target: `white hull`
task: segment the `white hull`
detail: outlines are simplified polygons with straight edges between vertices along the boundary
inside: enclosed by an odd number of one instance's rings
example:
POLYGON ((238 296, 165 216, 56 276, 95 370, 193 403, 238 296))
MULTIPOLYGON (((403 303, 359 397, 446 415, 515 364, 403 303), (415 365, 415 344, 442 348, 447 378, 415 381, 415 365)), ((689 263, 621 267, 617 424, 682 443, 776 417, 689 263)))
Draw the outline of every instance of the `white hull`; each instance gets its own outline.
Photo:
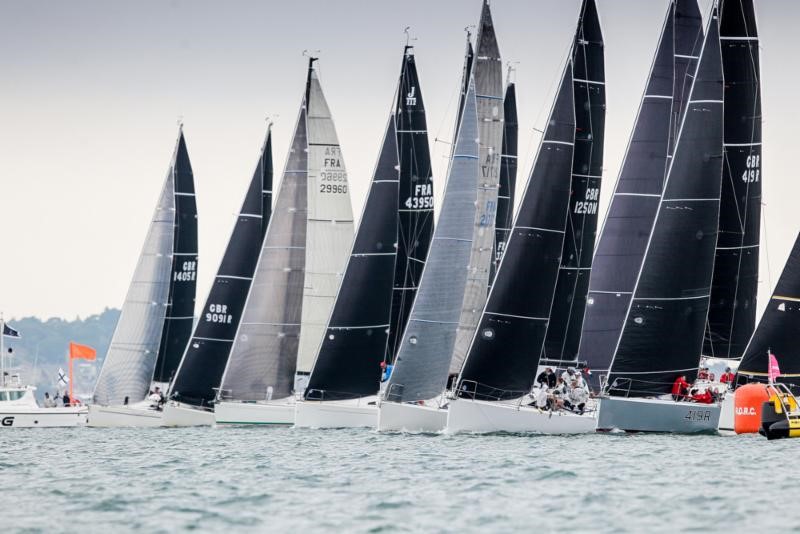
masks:
POLYGON ((726 394, 722 402, 719 424, 719 430, 723 432, 734 432, 734 425, 735 391, 728 391, 726 394))
POLYGON ((163 426, 162 418, 163 412, 150 409, 140 408, 134 408, 127 406, 112 406, 90 405, 88 416, 88 426, 93 427, 158 427, 163 426))
POLYGON ((200 409, 195 407, 175 402, 169 402, 163 407, 162 418, 162 426, 173 427, 206 426, 212 426, 215 422, 213 411, 200 409))
POLYGON ((432 432, 439 432, 445 429, 447 422, 447 410, 438 407, 404 403, 382 402, 379 406, 377 427, 379 431, 432 432))
POLYGON ((72 427, 85 426, 87 419, 87 407, 39 408, 23 406, 5 406, 0 409, 0 428, 37 428, 72 427))
POLYGON ((464 399, 455 399, 450 401, 448 409, 447 432, 516 432, 550 434, 574 434, 595 432, 597 420, 592 414, 580 415, 563 411, 549 412, 541 411, 536 408, 495 402, 464 399))
POLYGON ((300 401, 296 403, 295 426, 311 428, 344 428, 361 427, 376 428, 378 419, 377 397, 370 397, 341 401, 300 401))
POLYGON ((216 403, 214 415, 217 425, 292 425, 295 421, 295 402, 293 397, 266 402, 232 402, 224 401, 216 403))

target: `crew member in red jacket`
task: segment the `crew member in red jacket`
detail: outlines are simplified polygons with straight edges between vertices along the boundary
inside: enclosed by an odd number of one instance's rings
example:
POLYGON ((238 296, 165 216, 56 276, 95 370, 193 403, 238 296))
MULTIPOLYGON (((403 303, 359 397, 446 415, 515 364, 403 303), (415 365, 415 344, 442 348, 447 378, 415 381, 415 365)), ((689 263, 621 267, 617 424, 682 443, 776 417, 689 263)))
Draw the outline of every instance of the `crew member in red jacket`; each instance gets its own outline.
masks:
POLYGON ((701 393, 695 393, 690 397, 690 401, 705 404, 710 404, 714 401, 712 394, 709 389, 707 389, 701 393))
POLYGON ((674 382, 672 388, 672 394, 675 401, 679 401, 684 400, 688 391, 690 385, 686 380, 685 375, 679 375, 674 382))
POLYGON ((720 382, 724 384, 729 384, 732 386, 735 380, 735 374, 732 372, 730 367, 727 367, 725 371, 720 378, 720 382))

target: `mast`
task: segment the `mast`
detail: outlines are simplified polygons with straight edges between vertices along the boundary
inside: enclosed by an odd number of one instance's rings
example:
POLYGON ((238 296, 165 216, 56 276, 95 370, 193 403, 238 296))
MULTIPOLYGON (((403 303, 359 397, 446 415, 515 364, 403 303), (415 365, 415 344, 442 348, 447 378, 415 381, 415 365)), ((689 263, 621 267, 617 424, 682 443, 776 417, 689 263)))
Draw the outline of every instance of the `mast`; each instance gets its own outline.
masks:
POLYGON ((723 98, 722 68, 717 10, 713 10, 671 165, 643 262, 611 366, 607 389, 610 395, 650 396, 670 392, 673 380, 682 374, 693 380, 699 363, 710 294, 718 227, 722 171, 723 98))
POLYGON ((599 18, 594 0, 583 0, 572 52, 576 130, 570 205, 569 215, 561 258, 561 265, 543 353, 544 358, 558 362, 576 360, 587 295, 597 226, 600 185, 602 179, 605 109, 604 45, 599 18))
POLYGON ((567 62, 542 141, 502 260, 459 379, 461 386, 480 399, 492 400, 518 398, 531 390, 536 374, 538 359, 545 337, 559 266, 568 209, 575 134, 575 119, 571 62, 567 62))
MULTIPOLYGON (((624 322, 655 218, 674 147, 673 132, 677 132, 696 67, 696 60, 702 41, 702 21, 696 0, 676 0, 669 5, 645 89, 620 172, 597 245, 590 277, 589 291, 578 358, 594 371, 608 369, 624 322)), ((596 372, 588 376, 594 390, 600 389, 601 373, 596 372)))
POLYGON ((496 222, 493 262, 490 274, 490 287, 493 281, 503 255, 513 221, 514 215, 514 203, 517 169, 518 141, 518 126, 515 85, 511 80, 512 69, 509 65, 507 78, 508 82, 505 90, 503 116, 503 135, 496 222))
POLYGON ((262 244, 249 293, 242 313, 242 317, 221 382, 220 394, 224 399, 243 400, 266 400, 268 395, 280 398, 289 396, 292 390, 297 357, 306 257, 307 199, 308 179, 307 102, 311 63, 285 167, 270 221, 262 244))
MULTIPOLYGON (((359 226, 328 325, 316 358, 305 394, 305 399, 320 400, 340 400, 367 396, 377 393, 381 373, 380 364, 384 359, 393 311, 392 304, 396 282, 395 264, 399 254, 398 234, 400 213, 398 201, 401 176, 406 175, 406 188, 411 185, 410 172, 403 173, 398 147, 401 118, 399 108, 397 117, 393 111, 388 121, 379 157, 367 195, 359 226)), ((404 59, 397 91, 398 101, 408 101, 416 106, 416 84, 410 87, 404 82, 407 69, 408 54, 404 52, 404 59)))
POLYGON ((263 237, 262 227, 265 207, 263 191, 271 189, 271 160, 265 152, 270 146, 271 130, 269 126, 253 176, 251 179, 215 278, 182 359, 170 388, 170 396, 184 403, 199 406, 207 406, 213 401, 231 350, 253 274, 263 237))
POLYGON ((477 209, 473 225, 472 246, 468 269, 468 278, 463 296, 462 309, 450 369, 451 374, 459 371, 470 344, 487 297, 493 255, 503 130, 502 113, 503 86, 502 81, 502 64, 489 4, 484 0, 482 9, 477 38, 476 55, 472 71, 475 85, 477 105, 478 135, 480 142, 480 164, 479 185, 476 200, 477 209))
POLYGON ((797 342, 797 333, 800 329, 800 233, 795 242, 776 286, 754 333, 747 346, 737 372, 739 375, 762 378, 768 376, 768 362, 763 355, 770 350, 780 358, 781 377, 800 377, 800 347, 797 342))
MULTIPOLYGON (((107 353, 96 384, 93 396, 95 402, 102 405, 122 404, 126 397, 132 403, 144 400, 153 379, 162 338, 171 290, 174 267, 178 257, 174 255, 175 237, 177 225, 176 192, 176 168, 181 151, 187 156, 179 158, 188 164, 188 155, 181 127, 166 177, 150 223, 148 231, 107 353)), ((185 257, 189 262, 196 261, 196 254, 185 257)), ((192 272, 187 264, 187 272, 192 272)))
POLYGON ((466 99, 461 124, 456 136, 440 213, 418 291, 402 339, 385 395, 387 401, 402 402, 432 399, 440 395, 445 387, 468 274, 466 267, 469 263, 476 206, 475 200, 478 187, 479 157, 477 111, 475 83, 471 81, 466 99))
POLYGON ((425 109, 412 47, 406 47, 398 90, 394 117, 399 157, 399 192, 396 212, 399 224, 396 238, 397 248, 388 343, 385 360, 390 362, 394 361, 400 340, 411 310, 426 261, 434 229, 433 183, 425 109))
POLYGON ((758 280, 762 181, 761 166, 761 115, 759 45, 754 8, 752 0, 723 0, 720 9, 720 32, 725 90, 724 95, 725 107, 724 153, 721 212, 710 307, 703 354, 719 358, 740 359, 755 327, 758 280))

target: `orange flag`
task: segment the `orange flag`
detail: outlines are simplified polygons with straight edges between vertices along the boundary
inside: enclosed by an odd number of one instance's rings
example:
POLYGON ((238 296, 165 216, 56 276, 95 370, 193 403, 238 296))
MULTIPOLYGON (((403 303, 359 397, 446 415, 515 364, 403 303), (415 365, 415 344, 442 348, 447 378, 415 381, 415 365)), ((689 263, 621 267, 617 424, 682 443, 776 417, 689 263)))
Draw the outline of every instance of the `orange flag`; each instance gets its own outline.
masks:
POLYGON ((88 346, 70 342, 70 359, 75 359, 96 360, 96 350, 88 346))

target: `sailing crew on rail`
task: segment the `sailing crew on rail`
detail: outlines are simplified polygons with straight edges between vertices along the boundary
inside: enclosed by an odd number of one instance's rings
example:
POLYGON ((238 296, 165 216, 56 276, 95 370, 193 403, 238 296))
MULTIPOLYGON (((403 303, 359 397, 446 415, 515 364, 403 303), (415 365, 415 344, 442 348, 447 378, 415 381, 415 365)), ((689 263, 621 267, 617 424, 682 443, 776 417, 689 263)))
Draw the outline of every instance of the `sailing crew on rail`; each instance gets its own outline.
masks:
POLYGON ((690 385, 687 381, 685 375, 681 375, 676 378, 673 384, 672 389, 672 396, 675 401, 679 401, 684 400, 686 396, 689 389, 690 385))
POLYGON ((553 371, 551 367, 547 367, 543 372, 539 374, 536 380, 536 384, 544 385, 547 389, 551 389, 555 387, 557 382, 555 373, 553 371))
POLYGON ((720 383, 727 384, 729 388, 733 388, 735 380, 735 375, 732 371, 730 367, 726 367, 725 372, 721 375, 720 379, 720 383))

